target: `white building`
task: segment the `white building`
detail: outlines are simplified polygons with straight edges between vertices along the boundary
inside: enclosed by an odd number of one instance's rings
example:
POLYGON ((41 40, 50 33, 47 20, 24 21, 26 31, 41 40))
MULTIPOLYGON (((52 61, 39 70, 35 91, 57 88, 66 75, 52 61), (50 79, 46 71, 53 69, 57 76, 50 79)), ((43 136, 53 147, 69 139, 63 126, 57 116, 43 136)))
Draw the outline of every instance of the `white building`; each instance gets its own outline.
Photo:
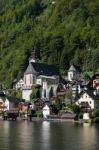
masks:
POLYGON ((48 105, 45 105, 43 108, 42 113, 43 111, 43 117, 46 118, 47 118, 48 115, 50 115, 50 109, 48 105))
POLYGON ((28 67, 27 68, 24 74, 24 84, 22 92, 22 98, 28 101, 29 99, 30 101, 30 95, 32 91, 31 88, 32 86, 38 84, 42 86, 42 98, 48 99, 52 96, 56 96, 57 89, 59 82, 59 70, 53 65, 51 65, 39 63, 39 59, 38 61, 37 57, 34 56, 30 58, 28 67))
POLYGON ((85 109, 88 110, 92 110, 96 109, 99 110, 99 96, 95 95, 91 92, 87 90, 88 91, 82 91, 79 96, 78 101, 77 99, 76 104, 80 106, 80 107, 85 109))
POLYGON ((81 74, 79 70, 78 71, 78 67, 77 69, 75 65, 71 65, 68 71, 68 80, 71 81, 76 78, 80 78, 81 74))
POLYGON ((2 92, 1 94, 0 92, 0 108, 1 110, 1 106, 3 111, 6 110, 13 110, 18 109, 18 106, 20 102, 21 101, 16 98, 11 96, 9 96, 7 95, 2 92))
POLYGON ((24 83, 23 79, 21 79, 16 83, 15 88, 16 89, 18 89, 23 88, 24 84, 24 83))

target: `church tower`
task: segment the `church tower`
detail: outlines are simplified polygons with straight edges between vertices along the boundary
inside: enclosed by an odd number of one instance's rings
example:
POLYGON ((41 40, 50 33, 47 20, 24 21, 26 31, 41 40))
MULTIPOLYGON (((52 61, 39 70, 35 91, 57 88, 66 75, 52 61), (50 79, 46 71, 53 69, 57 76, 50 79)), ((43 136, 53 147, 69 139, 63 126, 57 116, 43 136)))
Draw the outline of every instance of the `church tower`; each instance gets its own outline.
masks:
POLYGON ((40 61, 38 57, 37 53, 34 49, 34 52, 31 53, 31 57, 29 59, 29 63, 35 62, 33 63, 39 63, 40 61))

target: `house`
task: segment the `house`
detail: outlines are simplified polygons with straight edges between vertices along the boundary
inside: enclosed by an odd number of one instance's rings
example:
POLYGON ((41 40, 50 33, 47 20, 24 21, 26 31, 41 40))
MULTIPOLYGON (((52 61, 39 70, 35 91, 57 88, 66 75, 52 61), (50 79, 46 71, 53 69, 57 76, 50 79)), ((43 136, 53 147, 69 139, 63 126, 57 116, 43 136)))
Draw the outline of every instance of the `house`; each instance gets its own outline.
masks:
POLYGON ((20 101, 20 100, 14 97, 10 96, 7 95, 2 92, 0 94, 0 108, 3 112, 5 110, 11 110, 18 109, 18 108, 20 101), (2 108, 3 109, 1 109, 1 108, 2 108))
POLYGON ((17 98, 10 96, 6 95, 5 98, 4 105, 5 103, 5 109, 8 110, 12 110, 17 109, 18 111, 19 107, 20 100, 17 99, 17 98))
POLYGON ((31 88, 32 86, 37 84, 41 85, 42 89, 41 97, 44 99, 48 99, 52 96, 56 96, 57 92, 57 90, 60 78, 59 71, 56 67, 57 66, 51 65, 41 63, 40 64, 38 59, 34 54, 29 60, 29 64, 24 74, 24 79, 23 77, 24 83, 24 85, 22 91, 22 98, 28 101, 29 99, 30 101, 30 95, 32 91, 31 88))
POLYGON ((99 73, 95 73, 97 74, 94 74, 88 83, 88 88, 93 90, 93 89, 97 88, 95 87, 99 85, 99 73))
POLYGON ((20 89, 21 88, 24 86, 24 82, 23 79, 20 79, 16 84, 16 89, 20 89))
POLYGON ((86 91, 83 91, 80 93, 76 102, 76 104, 80 106, 83 111, 91 111, 95 109, 99 110, 99 96, 94 94, 93 92, 89 90, 84 90, 86 91))
POLYGON ((0 112, 2 112, 5 108, 4 99, 5 101, 5 94, 2 92, 0 92, 0 112))
POLYGON ((74 100, 81 92, 81 91, 86 90, 87 90, 87 85, 82 83, 83 84, 79 83, 76 83, 71 86, 72 92, 72 96, 74 100))
POLYGON ((14 80, 13 83, 13 88, 17 90, 18 89, 22 89, 24 85, 24 82, 22 78, 21 79, 17 81, 18 80, 14 80))
POLYGON ((35 100, 33 104, 34 104, 34 109, 37 111, 41 111, 45 104, 46 103, 42 100, 40 99, 36 99, 38 100, 35 100))
POLYGON ((50 115, 50 107, 46 104, 43 108, 42 113, 43 111, 43 117, 46 118, 47 118, 48 115, 50 115))

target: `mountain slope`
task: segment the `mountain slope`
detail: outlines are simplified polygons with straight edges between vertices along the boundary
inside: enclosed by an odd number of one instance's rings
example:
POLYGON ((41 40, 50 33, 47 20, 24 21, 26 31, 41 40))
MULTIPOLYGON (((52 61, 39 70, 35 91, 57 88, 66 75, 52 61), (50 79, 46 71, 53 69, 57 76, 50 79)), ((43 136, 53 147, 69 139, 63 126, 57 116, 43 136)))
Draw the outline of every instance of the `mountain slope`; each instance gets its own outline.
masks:
POLYGON ((60 71, 64 74, 67 70, 70 64, 70 63, 74 63, 82 68, 83 71, 95 71, 98 69, 99 61, 99 48, 98 50, 99 44, 99 14, 98 16, 99 8, 99 4, 98 0, 92 1, 94 0, 80 0, 82 1, 76 0, 54 0, 56 1, 48 0, 0 0, 0 81, 2 81, 5 86, 9 87, 14 79, 21 77, 28 63, 28 59, 32 51, 36 49, 40 56, 42 62, 51 64, 55 64, 59 67, 60 71))

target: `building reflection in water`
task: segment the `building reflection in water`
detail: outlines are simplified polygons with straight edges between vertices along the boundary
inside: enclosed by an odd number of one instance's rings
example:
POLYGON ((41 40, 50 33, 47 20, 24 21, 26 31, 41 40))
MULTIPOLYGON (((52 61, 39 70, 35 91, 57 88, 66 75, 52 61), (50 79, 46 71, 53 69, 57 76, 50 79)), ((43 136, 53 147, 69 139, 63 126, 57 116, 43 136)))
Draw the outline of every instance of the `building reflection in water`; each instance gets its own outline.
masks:
POLYGON ((19 121, 1 121, 0 124, 0 149, 3 150, 56 150, 82 150, 98 150, 99 148, 98 140, 99 138, 99 127, 98 125, 94 125, 92 126, 89 124, 73 124, 65 122, 63 123, 43 121, 37 122, 19 121))
POLYGON ((46 150, 50 150, 50 133, 51 135, 50 126, 50 122, 46 121, 45 121, 43 122, 42 123, 42 134, 43 148, 46 150))
POLYGON ((6 121, 5 123, 4 121, 4 129, 3 133, 4 141, 3 146, 4 144, 7 149, 8 150, 15 150, 13 149, 22 150, 32 150, 32 143, 33 135, 32 137, 31 132, 34 130, 31 130, 31 125, 29 128, 29 123, 25 121, 19 123, 19 122, 6 121))
POLYGON ((84 123, 83 126, 82 130, 80 130, 81 134, 79 134, 83 136, 80 136, 80 142, 79 146, 81 146, 80 149, 83 150, 83 149, 90 150, 95 150, 95 148, 97 141, 97 128, 96 130, 95 126, 92 126, 88 123, 84 123))

